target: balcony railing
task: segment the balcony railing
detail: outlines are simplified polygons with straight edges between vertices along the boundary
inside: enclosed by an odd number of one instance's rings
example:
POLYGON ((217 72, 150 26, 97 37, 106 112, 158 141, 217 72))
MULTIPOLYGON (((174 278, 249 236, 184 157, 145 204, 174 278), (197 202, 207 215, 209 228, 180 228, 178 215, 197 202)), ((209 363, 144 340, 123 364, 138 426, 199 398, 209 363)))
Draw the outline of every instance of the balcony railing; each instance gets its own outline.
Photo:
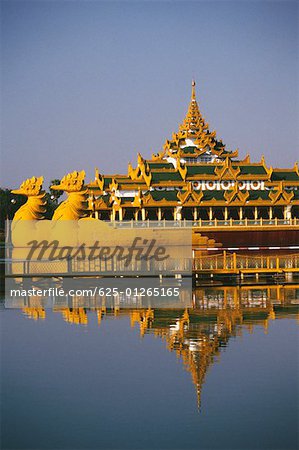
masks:
POLYGON ((299 272, 299 254, 295 253, 287 255, 258 255, 254 256, 250 255, 242 255, 234 253, 226 253, 225 251, 220 254, 215 255, 204 255, 193 258, 193 271, 198 273, 203 272, 209 272, 213 273, 218 271, 221 272, 249 272, 253 273, 258 272, 277 272, 281 271, 288 272, 299 272))
POLYGON ((209 227, 213 228, 218 227, 280 227, 299 227, 299 218, 279 219, 276 218, 272 219, 266 219, 262 218, 256 219, 232 219, 222 220, 217 218, 210 220, 188 220, 184 219, 180 220, 167 220, 163 219, 159 221, 153 220, 149 220, 143 221, 139 220, 123 221, 110 221, 110 223, 118 227, 127 228, 141 228, 148 227, 152 228, 157 227, 197 227, 202 228, 209 227))
POLYGON ((173 276, 177 274, 184 276, 191 276, 192 273, 196 274, 205 273, 236 274, 246 273, 250 274, 265 273, 288 273, 299 274, 299 253, 281 254, 263 254, 259 255, 237 254, 236 252, 230 253, 224 251, 220 253, 211 255, 202 254, 193 258, 184 258, 180 260, 170 258, 165 261, 158 262, 148 261, 133 261, 127 267, 123 261, 114 260, 108 261, 99 258, 91 262, 87 260, 82 261, 77 259, 64 261, 16 260, 7 260, 6 273, 6 277, 20 277, 24 276, 37 277, 69 277, 82 276, 86 277, 98 276, 109 277, 114 276, 145 277, 150 276, 150 277, 163 275, 168 276, 173 276))

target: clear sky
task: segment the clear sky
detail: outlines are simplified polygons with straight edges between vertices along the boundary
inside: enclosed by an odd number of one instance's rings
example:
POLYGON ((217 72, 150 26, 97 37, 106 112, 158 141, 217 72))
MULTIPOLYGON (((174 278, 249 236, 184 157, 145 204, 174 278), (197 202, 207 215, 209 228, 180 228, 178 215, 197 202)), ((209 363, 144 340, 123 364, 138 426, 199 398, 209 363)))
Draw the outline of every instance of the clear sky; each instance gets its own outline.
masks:
POLYGON ((44 175, 46 188, 52 178, 60 178, 69 171, 85 169, 88 181, 94 177, 94 168, 98 166, 100 173, 126 173, 129 160, 135 167, 137 152, 148 158, 158 151, 183 119, 189 102, 192 76, 197 80, 197 95, 202 113, 210 126, 230 149, 239 148, 241 158, 249 152, 258 161, 263 153, 268 164, 277 167, 292 167, 299 156, 298 133, 298 3, 294 1, 223 1, 165 2, 37 1, 11 1, 2 1, 2 70, 1 89, 2 93, 1 186, 15 187, 27 177, 44 175))

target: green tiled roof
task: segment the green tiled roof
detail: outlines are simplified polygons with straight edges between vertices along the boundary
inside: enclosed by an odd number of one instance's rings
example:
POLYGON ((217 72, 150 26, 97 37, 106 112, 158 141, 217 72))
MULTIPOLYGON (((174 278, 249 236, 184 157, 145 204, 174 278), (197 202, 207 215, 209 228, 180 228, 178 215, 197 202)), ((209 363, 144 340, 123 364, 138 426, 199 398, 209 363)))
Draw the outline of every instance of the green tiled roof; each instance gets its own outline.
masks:
POLYGON ((182 181, 182 179, 179 172, 152 172, 152 182, 155 183, 162 181, 182 181))
POLYGON ((128 203, 128 202, 132 202, 134 201, 134 197, 121 197, 121 204, 128 203))
POLYGON ((233 167, 239 167, 240 169, 240 173, 243 175, 249 175, 253 174, 254 175, 258 175, 258 174, 262 175, 267 173, 264 167, 262 166, 248 165, 244 166, 240 165, 233 165, 233 167))
POLYGON ((109 185, 112 181, 112 178, 108 177, 109 178, 105 177, 104 178, 104 189, 109 187, 109 185))
POLYGON ((250 191, 249 192, 249 199, 252 200, 259 200, 257 199, 267 200, 269 197, 269 192, 271 191, 263 190, 255 190, 257 191, 252 190, 250 191))
MULTIPOLYGON (((221 157, 229 155, 233 154, 231 153, 233 152, 224 150, 221 155, 221 157)), ((222 149, 221 147, 217 148, 218 147, 214 148, 218 151, 222 150, 222 149)))
POLYGON ((178 201, 177 196, 177 191, 150 191, 150 193, 152 197, 155 201, 160 201, 164 199, 168 201, 178 201))
POLYGON ((197 147, 195 146, 187 146, 189 147, 181 148, 181 152, 184 153, 188 153, 188 154, 192 153, 196 153, 197 147))
POLYGON ((208 201, 213 199, 218 200, 224 200, 224 192, 226 191, 219 191, 213 190, 215 191, 203 191, 203 199, 204 201, 208 201))
MULTIPOLYGON (((215 145, 214 149, 218 151, 224 149, 225 147, 226 146, 218 141, 216 141, 216 145, 215 145)), ((228 154, 232 152, 226 151, 224 151, 224 154, 228 154)))
POLYGON ((200 174, 202 175, 205 174, 209 175, 214 174, 215 166, 210 164, 205 164, 207 165, 187 165, 187 174, 188 176, 200 174))
POLYGON ((271 178, 271 180, 276 181, 286 180, 289 181, 299 181, 299 177, 296 172, 287 172, 289 171, 283 172, 281 171, 277 172, 273 171, 271 178))
POLYGON ((106 205, 109 205, 110 201, 110 195, 109 195, 105 194, 107 195, 102 195, 96 198, 96 201, 103 200, 106 205))
POLYGON ((148 162, 148 164, 151 170, 160 169, 173 169, 173 165, 172 163, 164 162, 155 163, 151 162, 148 162))

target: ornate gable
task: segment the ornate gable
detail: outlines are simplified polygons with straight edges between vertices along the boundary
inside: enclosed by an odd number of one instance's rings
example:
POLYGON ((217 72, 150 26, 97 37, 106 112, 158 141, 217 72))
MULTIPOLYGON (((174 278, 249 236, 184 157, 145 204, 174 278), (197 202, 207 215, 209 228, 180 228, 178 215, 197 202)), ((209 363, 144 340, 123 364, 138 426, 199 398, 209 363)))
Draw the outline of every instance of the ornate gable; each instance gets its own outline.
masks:
POLYGON ((221 180, 236 180, 238 176, 240 173, 240 168, 238 167, 234 168, 232 166, 230 158, 227 157, 223 166, 224 167, 215 167, 215 171, 214 171, 217 177, 221 180))
POLYGON ((201 200, 203 196, 203 192, 201 191, 196 192, 193 189, 192 183, 188 182, 186 187, 184 191, 180 192, 178 192, 177 196, 181 203, 185 205, 189 203, 193 204, 194 203, 200 203, 201 200))
POLYGON ((141 174, 141 172, 139 166, 138 166, 134 169, 131 164, 130 162, 128 165, 128 176, 134 181, 140 178, 141 174))
POLYGON ((279 183, 278 189, 269 193, 269 196, 273 204, 289 204, 294 196, 294 192, 292 191, 288 192, 283 189, 282 183, 279 183))
POLYGON ((96 167, 95 172, 95 181, 100 190, 103 191, 104 189, 104 176, 100 175, 98 170, 96 167))
POLYGON ((233 190, 224 192, 224 196, 226 200, 229 204, 232 203, 238 205, 243 205, 245 204, 249 197, 249 192, 247 191, 240 191, 237 184, 235 184, 233 190))
POLYGON ((114 179, 116 178, 113 178, 111 183, 109 185, 109 190, 112 192, 118 190, 118 184, 116 180, 114 179))
POLYGON ((177 165, 177 169, 181 176, 184 181, 185 181, 187 174, 187 167, 186 165, 181 163, 180 159, 178 159, 177 165))

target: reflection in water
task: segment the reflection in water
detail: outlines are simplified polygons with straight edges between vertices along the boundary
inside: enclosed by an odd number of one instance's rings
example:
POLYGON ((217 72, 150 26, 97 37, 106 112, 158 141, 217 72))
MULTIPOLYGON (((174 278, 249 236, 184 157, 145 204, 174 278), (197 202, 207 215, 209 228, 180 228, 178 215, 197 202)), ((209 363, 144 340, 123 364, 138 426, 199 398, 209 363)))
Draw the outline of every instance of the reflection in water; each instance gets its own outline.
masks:
MULTIPOLYGON (((193 307, 182 309, 143 308, 139 309, 120 309, 118 305, 108 308, 103 301, 101 308, 87 307, 80 307, 82 298, 74 298, 72 307, 54 307, 53 311, 61 314, 65 322, 71 324, 88 325, 88 314, 96 313, 99 326, 104 319, 129 316, 131 327, 139 326, 141 338, 146 334, 153 334, 163 339, 169 351, 175 352, 182 361, 186 370, 190 372, 196 389, 198 405, 200 405, 201 392, 208 369, 219 356, 221 348, 226 347, 231 336, 241 336, 245 329, 252 333, 255 326, 262 326, 267 334, 269 321, 285 317, 296 316, 298 312, 298 305, 299 291, 298 286, 267 286, 262 288, 234 287, 225 287, 206 289, 197 289, 193 291, 193 307)), ((42 306, 42 301, 38 299, 32 299, 28 307, 22 309, 27 318, 37 320, 46 318, 46 310, 42 306)))

